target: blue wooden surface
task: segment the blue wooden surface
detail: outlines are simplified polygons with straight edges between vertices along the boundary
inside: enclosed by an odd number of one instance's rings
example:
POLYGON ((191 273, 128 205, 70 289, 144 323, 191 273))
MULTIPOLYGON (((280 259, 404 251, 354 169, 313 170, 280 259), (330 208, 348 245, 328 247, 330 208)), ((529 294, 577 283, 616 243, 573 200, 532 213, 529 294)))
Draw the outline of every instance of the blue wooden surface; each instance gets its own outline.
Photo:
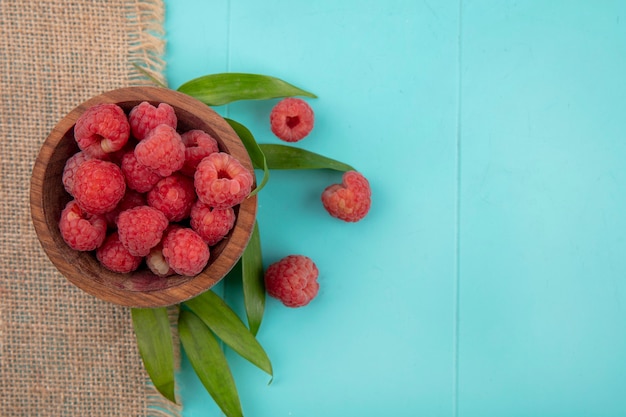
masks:
MULTIPOLYGON (((317 116, 314 133, 296 145, 353 164, 370 179, 373 191, 373 209, 361 223, 345 224, 329 217, 318 200, 322 189, 341 177, 333 172, 275 172, 260 196, 259 218, 265 265, 291 253, 302 253, 314 259, 320 270, 320 294, 307 308, 289 309, 270 298, 259 338, 274 364, 274 381, 227 350, 246 416, 529 416, 617 416, 626 414, 626 309, 624 305, 626 286, 626 171, 623 161, 626 156, 626 2, 620 1, 371 1, 166 1, 167 75, 171 88, 199 75, 228 71, 275 75, 319 95, 310 102, 317 116)), ((269 130, 268 115, 274 101, 237 103, 217 109, 248 126, 262 143, 278 143, 269 130)), ((186 417, 221 415, 185 360, 178 378, 186 417)), ((230 282, 217 288, 238 309, 240 287, 230 282)))

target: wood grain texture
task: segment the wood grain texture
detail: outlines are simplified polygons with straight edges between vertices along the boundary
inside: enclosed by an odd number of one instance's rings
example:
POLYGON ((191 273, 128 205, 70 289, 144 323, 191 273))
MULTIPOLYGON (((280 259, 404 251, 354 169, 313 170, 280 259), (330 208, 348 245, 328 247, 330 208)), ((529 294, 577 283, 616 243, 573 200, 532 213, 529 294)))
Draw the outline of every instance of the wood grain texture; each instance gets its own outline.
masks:
POLYGON ((234 227, 226 238, 211 248, 211 256, 205 271, 194 277, 174 276, 165 278, 157 277, 145 268, 130 274, 120 274, 109 271, 100 265, 93 252, 79 252, 70 248, 61 237, 58 225, 61 212, 71 197, 64 189, 61 179, 66 160, 78 150, 73 134, 73 128, 77 119, 89 107, 103 103, 116 103, 127 113, 143 100, 155 104, 163 102, 170 104, 176 111, 179 132, 195 129, 204 130, 216 139, 221 150, 234 156, 254 175, 252 164, 243 144, 225 120, 209 107, 193 98, 169 89, 152 87, 130 87, 110 91, 86 101, 74 109, 55 126, 42 146, 34 165, 31 181, 30 198, 31 214, 34 227, 44 250, 51 261, 68 280, 81 289, 99 298, 119 305, 135 307, 158 307, 176 304, 193 297, 209 289, 223 278, 232 268, 241 256, 249 240, 256 218, 257 196, 249 197, 235 209, 237 216, 234 227))

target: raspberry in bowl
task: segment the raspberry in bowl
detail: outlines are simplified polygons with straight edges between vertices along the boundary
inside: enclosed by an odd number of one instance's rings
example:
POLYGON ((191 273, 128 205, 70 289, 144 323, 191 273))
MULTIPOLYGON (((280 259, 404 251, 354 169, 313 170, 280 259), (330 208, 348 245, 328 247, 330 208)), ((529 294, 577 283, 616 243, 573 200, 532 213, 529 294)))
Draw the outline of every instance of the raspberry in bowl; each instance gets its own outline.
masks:
MULTIPOLYGON (((62 275, 79 288, 99 298, 119 305, 135 307, 158 307, 177 304, 208 290, 225 276, 240 258, 250 238, 256 217, 257 197, 248 195, 254 187, 254 170, 246 149, 230 125, 212 109, 194 98, 169 89, 152 87, 129 87, 106 92, 79 105, 57 124, 43 144, 35 163, 31 179, 30 202, 34 228, 46 254, 62 275), (220 239, 206 239, 205 232, 191 216, 192 208, 201 204, 198 193, 207 201, 205 181, 216 181, 216 190, 221 182, 238 181, 237 194, 230 199, 235 221, 220 239), (186 146, 198 146, 184 139, 187 132, 203 132, 217 144, 217 149, 206 151, 215 154, 202 168, 202 174, 194 175, 200 160, 183 165, 181 158, 198 152, 185 152, 186 146), (154 254, 155 250, 163 250, 163 259, 169 259, 178 273, 155 274, 147 264, 147 252, 154 254), (217 178, 210 177, 211 169, 217 169, 217 178), (102 235, 103 224, 107 224, 106 236, 102 235), (184 257, 186 253, 194 255, 193 259, 184 257)), ((230 198, 217 194, 216 210, 226 210, 222 204, 230 198)))

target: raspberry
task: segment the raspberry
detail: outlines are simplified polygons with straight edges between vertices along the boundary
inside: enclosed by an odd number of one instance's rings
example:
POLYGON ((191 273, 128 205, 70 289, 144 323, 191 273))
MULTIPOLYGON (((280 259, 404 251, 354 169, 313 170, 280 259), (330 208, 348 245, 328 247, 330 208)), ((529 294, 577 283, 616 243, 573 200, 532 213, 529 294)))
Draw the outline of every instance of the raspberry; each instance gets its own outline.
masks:
POLYGON ((163 255, 169 266, 178 274, 188 276, 194 276, 200 273, 207 264, 210 256, 209 247, 196 232, 188 228, 181 228, 170 231, 163 240, 163 255))
POLYGON ((225 208, 234 206, 242 202, 250 192, 253 182, 253 177, 251 173, 242 166, 240 162, 228 154, 219 152, 220 153, 214 153, 203 159, 198 166, 194 178, 194 183, 199 200, 212 207, 219 208, 225 208))
POLYGON ((267 291, 269 295, 280 300, 288 307, 300 307, 306 305, 317 295, 319 288, 317 280, 319 272, 314 262, 308 257, 301 255, 290 255, 270 265, 265 272, 264 278, 267 291))
POLYGON ((343 184, 334 184, 326 188, 323 192, 321 197, 323 205, 328 212, 332 216, 347 222, 356 222, 365 217, 369 210, 371 205, 371 191, 368 180, 361 174, 355 171, 349 171, 343 174, 343 184))
POLYGON ((145 256, 149 254, 150 250, 160 242, 164 231, 168 225, 168 221, 164 214, 158 210, 148 206, 139 206, 120 213, 117 220, 118 231, 120 240, 133 256, 145 256))
POLYGON ((124 154, 121 161, 121 168, 129 188, 142 193, 148 192, 162 177, 150 169, 138 162, 133 149, 124 154))
POLYGON ((151 130, 145 138, 137 144, 135 151, 135 155, 139 163, 147 167, 163 177, 169 176, 174 172, 180 170, 184 164, 185 158, 185 146, 182 141, 179 134, 170 126, 162 124, 151 130))
POLYGON ((141 263, 142 257, 132 255, 120 242, 118 233, 114 232, 108 236, 102 246, 97 249, 96 256, 104 267, 114 272, 123 273, 128 273, 136 270, 141 263))
POLYGON ((71 195, 73 195, 73 188, 75 176, 76 171, 81 164, 87 160, 92 159, 89 155, 82 151, 79 151, 67 160, 64 168, 62 176, 62 180, 65 190, 71 195))
POLYGON ((177 118, 174 110, 168 103, 161 103, 156 107, 149 103, 144 101, 131 110, 129 116, 130 129, 134 137, 138 140, 144 139, 149 132, 160 124, 165 124, 176 130, 177 124, 177 118))
POLYGON ((163 255, 162 251, 163 249, 162 244, 160 244, 155 247, 151 249, 150 253, 146 257, 146 263, 148 267, 156 276, 163 277, 174 275, 175 271, 169 266, 163 255))
POLYGON ((271 131, 280 139, 287 142, 296 142, 307 136, 313 128, 314 122, 314 113, 308 103, 301 99, 290 97, 282 100, 275 105, 270 114, 271 131))
POLYGON ((113 210, 109 212, 104 215, 107 222, 109 228, 116 228, 117 219, 120 213, 129 209, 139 206, 143 206, 147 204, 145 195, 131 189, 127 189, 125 194, 123 198, 113 210))
POLYGON ((197 166, 203 158, 211 154, 219 151, 217 141, 207 133, 201 130, 191 130, 182 134, 181 138, 186 148, 185 151, 185 162, 181 171, 185 175, 193 177, 197 166))
POLYGON ((124 195, 126 188, 124 177, 120 168, 113 163, 96 159, 92 159, 82 163, 77 169, 74 176, 73 194, 76 200, 83 210, 91 214, 103 214, 114 209, 124 195))
POLYGON ((114 163, 119 166, 121 166, 122 160, 125 155, 130 152, 134 152, 134 148, 136 147, 137 141, 131 137, 125 146, 121 149, 108 155, 107 160, 114 163))
POLYGON ((198 200, 193 206, 191 210, 191 219, 190 224, 193 230, 197 232, 209 246, 213 246, 225 237, 234 226, 235 218, 235 213, 232 207, 221 209, 211 208, 198 200))
POLYGON ((82 210, 75 200, 71 200, 62 211, 59 223, 59 228, 62 236, 65 241, 72 249, 80 251, 90 251, 95 249, 101 245, 105 238, 106 234, 106 221, 101 215, 90 215, 82 210))
POLYGON ((106 103, 93 106, 88 109, 80 116, 76 122, 74 130, 74 135, 80 149, 84 151, 89 155, 93 157, 102 159, 108 154, 119 150, 127 143, 130 133, 130 127, 126 116, 120 107, 111 103, 106 103))
POLYGON ((147 201, 149 205, 163 212, 169 221, 176 222, 189 217, 192 206, 196 199, 195 190, 193 180, 180 174, 176 173, 168 177, 162 179, 147 193, 147 201))

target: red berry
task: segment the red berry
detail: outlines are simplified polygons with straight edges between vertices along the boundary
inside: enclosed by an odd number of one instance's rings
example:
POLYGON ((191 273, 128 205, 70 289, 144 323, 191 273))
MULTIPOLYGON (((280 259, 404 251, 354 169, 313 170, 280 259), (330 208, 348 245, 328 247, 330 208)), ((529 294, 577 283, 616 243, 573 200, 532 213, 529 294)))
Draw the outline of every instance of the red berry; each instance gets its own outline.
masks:
POLYGON ((185 175, 193 177, 197 166, 203 158, 211 154, 219 151, 218 144, 216 140, 207 133, 201 130, 191 130, 182 134, 181 138, 186 148, 185 151, 185 162, 181 172, 185 175))
POLYGON ((197 201, 193 206, 191 210, 191 219, 190 224, 193 230, 197 232, 209 246, 213 246, 223 239, 233 227, 236 218, 235 213, 232 207, 222 209, 212 208, 201 202, 197 201))
POLYGON ((287 142, 296 142, 307 136, 313 128, 314 122, 314 113, 308 103, 301 99, 290 97, 282 100, 275 105, 270 114, 271 131, 280 139, 287 142))
POLYGON ((141 263, 143 257, 137 256, 133 256, 120 242, 118 233, 115 232, 108 236, 102 246, 97 249, 96 253, 96 257, 104 267, 114 272, 121 273, 128 273, 136 270, 141 263))
POLYGON ((88 109, 80 116, 76 122, 74 130, 74 135, 80 149, 84 151, 89 155, 96 158, 104 158, 108 154, 116 151, 122 149, 129 139, 130 131, 130 127, 126 116, 123 110, 117 105, 110 103, 106 103, 93 106, 88 109))
POLYGON ((103 214, 114 209, 124 195, 126 188, 124 177, 119 167, 113 163, 96 159, 92 159, 82 163, 77 169, 74 176, 73 194, 76 200, 83 210, 91 214, 103 214))
POLYGON ((163 212, 170 222, 176 222, 189 217, 193 203, 195 202, 197 197, 195 191, 193 180, 180 174, 176 173, 168 177, 162 179, 147 193, 147 201, 149 205, 163 212))
POLYGON ((343 184, 333 184, 325 189, 321 197, 323 205, 328 212, 332 216, 347 222, 356 222, 365 217, 369 210, 371 205, 371 191, 368 180, 361 174, 355 171, 349 171, 343 174, 343 184))
POLYGON ((165 124, 176 130, 177 124, 177 118, 174 110, 168 103, 161 103, 156 107, 149 103, 144 101, 131 110, 129 116, 129 121, 132 134, 138 140, 144 139, 149 132, 160 124, 165 124))
POLYGON ((80 251, 90 251, 95 249, 101 245, 105 238, 107 225, 103 216, 86 214, 73 199, 66 206, 62 212, 59 224, 61 235, 65 241, 72 249, 80 251))
POLYGON ((264 278, 267 292, 271 296, 280 300, 288 307, 300 307, 306 305, 317 295, 319 288, 317 280, 319 272, 314 262, 308 257, 301 255, 290 255, 272 264, 267 268, 264 278))
POLYGON ((184 164, 185 158, 185 146, 182 141, 180 135, 170 126, 163 124, 151 130, 145 138, 137 144, 135 151, 135 155, 139 163, 147 167, 158 174, 162 177, 168 176, 181 169, 184 164))
POLYGON ((147 203, 145 195, 131 189, 127 189, 125 194, 123 198, 113 210, 109 212, 104 215, 107 222, 109 228, 116 228, 117 219, 120 213, 127 210, 135 207, 142 206, 146 205, 147 203))
POLYGON ((251 173, 238 161, 233 157, 225 153, 214 153, 203 159, 198 166, 194 178, 195 187, 199 200, 208 205, 215 208, 223 208, 232 207, 240 203, 247 197, 251 190, 254 179, 251 173))
POLYGON ((137 141, 131 137, 125 146, 121 149, 108 155, 107 160, 114 163, 119 166, 121 166, 122 160, 125 155, 130 152, 134 152, 134 148, 136 147, 137 141))
POLYGON ((145 256, 149 254, 150 250, 160 242, 163 234, 168 225, 168 221, 164 214, 158 210, 148 206, 140 206, 124 211, 119 214, 117 222, 119 237, 122 243, 129 251, 133 256, 145 256))
POLYGON ((67 160, 63 172, 62 177, 62 181, 65 189, 69 194, 73 195, 73 188, 76 171, 81 164, 87 160, 92 159, 89 155, 82 151, 79 151, 67 160))
POLYGON ((148 192, 162 177, 147 167, 139 163, 135 155, 134 150, 130 150, 122 156, 121 164, 121 168, 129 188, 142 193, 148 192))
POLYGON ((151 249, 150 253, 146 257, 146 264, 151 271, 157 276, 161 277, 165 277, 170 276, 175 274, 175 272, 168 264, 163 255, 162 251, 163 249, 162 244, 160 244, 155 247, 151 249))
POLYGON ((181 228, 169 231, 163 241, 163 255, 169 266, 178 274, 188 276, 194 276, 200 273, 207 264, 210 256, 209 247, 196 232, 188 228, 181 228))

